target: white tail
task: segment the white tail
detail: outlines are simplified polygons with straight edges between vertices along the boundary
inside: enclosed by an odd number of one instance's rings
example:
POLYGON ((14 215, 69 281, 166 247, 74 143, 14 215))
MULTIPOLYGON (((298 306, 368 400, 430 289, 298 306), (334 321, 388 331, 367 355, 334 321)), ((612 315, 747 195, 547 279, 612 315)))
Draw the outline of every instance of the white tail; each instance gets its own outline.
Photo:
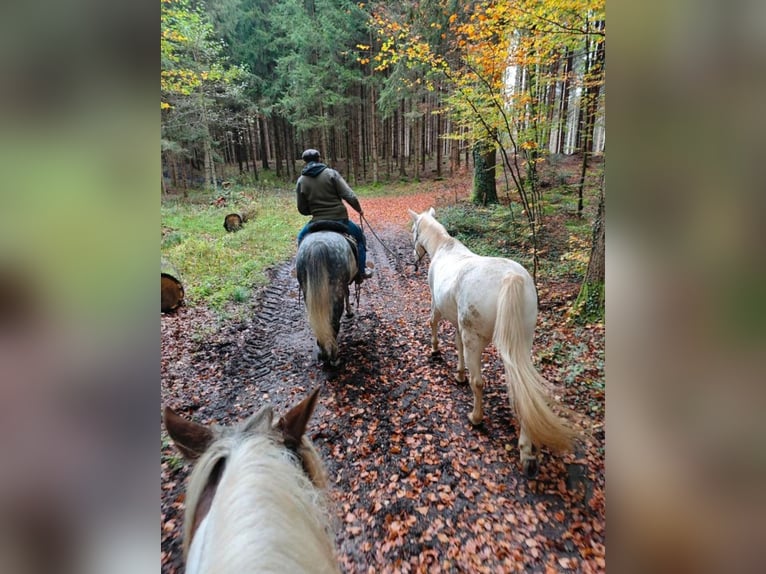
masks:
POLYGON ((322 265, 313 265, 311 272, 306 274, 304 294, 309 324, 322 350, 330 357, 336 357, 338 347, 332 324, 332 316, 333 308, 330 298, 330 282, 327 269, 322 265))
POLYGON ((579 435, 551 410, 546 397, 546 381, 536 370, 531 359, 531 350, 528 344, 529 338, 524 326, 524 277, 514 274, 504 276, 498 298, 496 320, 493 341, 504 362, 508 392, 521 425, 525 429, 530 440, 537 446, 546 446, 556 452, 571 451, 573 440, 579 435))

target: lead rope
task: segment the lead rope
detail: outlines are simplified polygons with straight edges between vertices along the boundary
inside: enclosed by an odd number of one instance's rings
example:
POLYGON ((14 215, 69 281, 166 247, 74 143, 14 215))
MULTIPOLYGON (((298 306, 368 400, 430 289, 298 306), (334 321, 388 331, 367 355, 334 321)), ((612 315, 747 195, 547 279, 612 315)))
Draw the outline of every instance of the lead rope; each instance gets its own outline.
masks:
MULTIPOLYGON (((360 219, 360 226, 363 230, 365 224, 372 234, 383 247, 387 251, 393 256, 397 263, 397 267, 401 266, 402 262, 401 258, 383 242, 369 223, 367 219, 364 215, 360 213, 359 215, 360 219)), ((401 271, 401 268, 398 269, 401 271)), ((417 270, 417 263, 416 268, 417 270)))

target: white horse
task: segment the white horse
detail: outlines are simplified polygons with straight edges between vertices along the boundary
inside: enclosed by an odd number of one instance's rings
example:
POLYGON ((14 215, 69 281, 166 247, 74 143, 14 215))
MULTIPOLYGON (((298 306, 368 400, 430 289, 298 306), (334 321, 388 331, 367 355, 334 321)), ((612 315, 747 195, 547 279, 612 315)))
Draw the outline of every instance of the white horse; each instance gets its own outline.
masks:
POLYGON ((465 383, 467 366, 470 384, 474 397, 473 409, 468 418, 475 426, 483 421, 483 381, 481 375, 481 355, 487 344, 493 342, 503 360, 509 397, 520 423, 518 443, 523 471, 531 478, 539 469, 538 450, 542 445, 559 452, 570 450, 577 433, 552 412, 546 398, 547 383, 535 369, 531 360, 531 351, 537 317, 537 297, 535 285, 529 273, 517 262, 505 258, 478 256, 449 234, 434 217, 434 208, 419 214, 410 209, 415 256, 418 261, 427 252, 430 258, 428 277, 431 294, 431 313, 430 317, 432 352, 439 353, 437 332, 440 319, 449 320, 456 328, 455 339, 458 357, 457 380, 465 383))
POLYGON ((327 475, 318 453, 303 432, 317 401, 318 389, 273 425, 273 407, 267 406, 235 428, 208 427, 185 419, 166 407, 164 413, 165 425, 173 441, 187 459, 198 459, 190 477, 187 491, 184 531, 184 552, 187 573, 339 573, 339 569, 324 501, 324 490, 327 486, 327 475))

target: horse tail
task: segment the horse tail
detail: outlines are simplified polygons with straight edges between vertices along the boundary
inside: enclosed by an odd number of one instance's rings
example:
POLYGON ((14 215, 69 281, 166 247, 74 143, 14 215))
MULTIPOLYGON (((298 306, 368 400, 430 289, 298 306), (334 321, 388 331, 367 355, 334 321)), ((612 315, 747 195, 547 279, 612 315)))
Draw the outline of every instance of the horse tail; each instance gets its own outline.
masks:
POLYGON ((337 343, 332 324, 332 311, 330 281, 328 265, 329 252, 324 244, 315 244, 313 252, 305 258, 306 267, 304 285, 304 295, 309 324, 321 349, 325 351, 331 358, 337 354, 337 343))
POLYGON ((551 410, 546 397, 546 390, 549 384, 536 370, 531 359, 531 335, 525 328, 525 305, 527 301, 524 276, 509 274, 503 278, 498 298, 495 328, 493 341, 504 362, 507 386, 512 408, 515 402, 516 415, 532 443, 537 446, 544 445, 557 452, 571 451, 574 439, 579 435, 551 410))

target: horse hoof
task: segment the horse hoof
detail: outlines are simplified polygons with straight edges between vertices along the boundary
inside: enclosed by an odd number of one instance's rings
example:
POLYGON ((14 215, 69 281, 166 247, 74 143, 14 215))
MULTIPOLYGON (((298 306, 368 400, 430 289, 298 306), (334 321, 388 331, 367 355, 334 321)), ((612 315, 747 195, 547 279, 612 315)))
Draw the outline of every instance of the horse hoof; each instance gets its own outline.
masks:
POLYGON ((474 420, 474 418, 473 414, 468 414, 468 418, 472 425, 476 426, 481 425, 483 421, 483 417, 479 418, 477 419, 479 420, 474 420))
POLYGON ((527 478, 532 479, 538 475, 539 471, 539 462, 535 459, 528 459, 522 462, 523 471, 527 478))

